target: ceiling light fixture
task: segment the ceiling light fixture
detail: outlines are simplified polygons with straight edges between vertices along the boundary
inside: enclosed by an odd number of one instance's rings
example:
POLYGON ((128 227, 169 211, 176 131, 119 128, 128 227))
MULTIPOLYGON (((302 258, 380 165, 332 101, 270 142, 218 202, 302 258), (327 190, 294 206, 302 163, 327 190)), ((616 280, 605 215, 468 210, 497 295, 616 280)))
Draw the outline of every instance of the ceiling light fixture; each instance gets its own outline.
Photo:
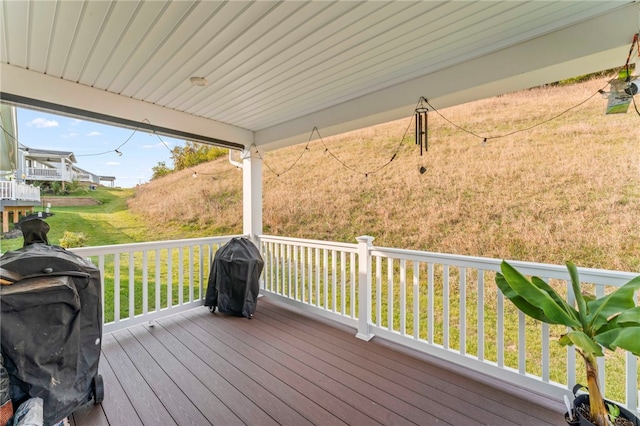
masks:
POLYGON ((209 83, 208 82, 205 78, 201 77, 196 77, 194 76, 189 79, 192 85, 195 86, 203 87, 207 85, 209 83))

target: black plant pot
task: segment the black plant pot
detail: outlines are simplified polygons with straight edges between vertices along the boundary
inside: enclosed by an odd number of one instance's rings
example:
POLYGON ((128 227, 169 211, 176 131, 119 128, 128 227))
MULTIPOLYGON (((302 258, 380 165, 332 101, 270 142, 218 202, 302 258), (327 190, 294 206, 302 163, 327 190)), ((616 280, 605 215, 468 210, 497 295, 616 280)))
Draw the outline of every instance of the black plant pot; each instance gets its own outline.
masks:
MULTIPOLYGON (((576 395, 577 391, 584 386, 581 385, 575 385, 573 392, 575 397, 573 403, 573 412, 579 422, 570 422, 567 415, 565 413, 565 419, 569 425, 590 426, 594 426, 594 423, 583 417, 578 409, 582 404, 589 404, 589 394, 576 395)), ((640 419, 630 411, 623 407, 610 401, 606 400, 607 403, 614 404, 620 408, 620 416, 633 422, 636 426, 640 426, 640 419)))
POLYGON ((573 426, 580 426, 580 421, 576 415, 575 414, 575 410, 572 410, 573 417, 573 421, 569 416, 569 412, 566 412, 564 416, 565 416, 565 420, 568 425, 573 426))

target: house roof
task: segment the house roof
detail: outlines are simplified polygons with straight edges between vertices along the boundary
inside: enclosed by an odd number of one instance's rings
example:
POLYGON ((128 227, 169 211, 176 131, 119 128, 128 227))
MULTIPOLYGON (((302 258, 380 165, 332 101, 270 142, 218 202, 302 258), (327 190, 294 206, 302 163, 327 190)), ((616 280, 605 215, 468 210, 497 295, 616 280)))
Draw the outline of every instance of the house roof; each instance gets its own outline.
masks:
POLYGON ((314 127, 327 136, 411 116, 421 95, 440 108, 620 66, 625 63, 634 34, 638 32, 639 8, 637 1, 408 1, 404 2, 368 1, 303 2, 299 1, 188 1, 108 2, 59 0, 48 2, 4 2, 0 19, 0 86, 3 100, 22 106, 39 108, 177 137, 239 148, 255 145, 263 151, 307 141, 314 127), (190 77, 203 77, 208 83, 204 86, 192 86, 190 77))
POLYGON ((81 168, 76 166, 72 167, 77 171, 80 172, 93 175, 95 176, 99 176, 94 173, 81 168))
POLYGON ((76 163, 76 159, 74 153, 69 151, 64 151, 50 150, 30 148, 22 148, 25 152, 27 157, 48 158, 64 158, 68 159, 71 163, 76 163))

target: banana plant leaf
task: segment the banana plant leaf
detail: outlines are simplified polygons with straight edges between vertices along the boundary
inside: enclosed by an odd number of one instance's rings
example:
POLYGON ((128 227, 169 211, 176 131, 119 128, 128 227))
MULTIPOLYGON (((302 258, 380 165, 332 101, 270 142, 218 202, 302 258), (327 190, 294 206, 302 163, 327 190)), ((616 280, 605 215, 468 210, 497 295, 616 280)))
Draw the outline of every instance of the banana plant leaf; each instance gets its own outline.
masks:
POLYGON ((535 276, 531 276, 531 282, 539 288, 544 291, 551 296, 556 303, 566 311, 568 315, 572 315, 576 316, 576 320, 578 319, 574 309, 573 309, 560 297, 556 291, 552 288, 543 280, 535 276))
POLYGON ((640 356, 640 326, 632 326, 630 327, 622 327, 613 329, 597 335, 595 336, 595 340, 609 350, 614 350, 619 347, 632 353, 637 356, 640 356))
POLYGON ((573 292, 575 297, 578 308, 578 312, 583 329, 588 329, 588 323, 587 314, 588 310, 586 301, 582 294, 580 286, 580 282, 577 269, 575 265, 571 262, 565 262, 570 275, 573 292))
POLYGON ((573 344, 585 352, 591 353, 595 356, 603 356, 604 354, 601 346, 594 342, 592 338, 580 331, 572 331, 562 336, 559 342, 561 345, 565 346, 573 344))
POLYGON ((640 275, 619 288, 614 292, 608 295, 587 303, 589 329, 597 329, 608 322, 609 318, 619 313, 635 307, 636 303, 634 297, 635 293, 640 287, 640 275))
POLYGON ((618 323, 624 326, 631 326, 636 325, 640 326, 640 306, 634 307, 623 312, 617 316, 617 323, 618 323))
POLYGON ((496 276, 496 283, 503 294, 509 300, 521 311, 532 318, 546 323, 550 323, 553 321, 546 317, 543 310, 531 304, 521 297, 510 287, 508 283, 502 275, 499 272, 496 276))
POLYGON ((575 309, 570 306, 563 300, 557 294, 551 287, 542 280, 538 280, 534 283, 530 281, 504 260, 501 264, 501 273, 496 278, 496 282, 503 293, 510 300, 521 310, 526 314, 534 318, 550 324, 558 324, 565 325, 572 328, 580 328, 581 324, 579 320, 579 316, 575 309))

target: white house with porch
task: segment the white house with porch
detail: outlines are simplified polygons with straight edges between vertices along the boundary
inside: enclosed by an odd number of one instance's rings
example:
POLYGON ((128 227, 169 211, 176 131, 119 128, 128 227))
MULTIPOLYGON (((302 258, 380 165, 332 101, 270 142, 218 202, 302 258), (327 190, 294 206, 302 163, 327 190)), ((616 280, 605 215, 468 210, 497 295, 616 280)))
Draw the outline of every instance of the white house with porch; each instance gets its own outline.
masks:
POLYGON ((33 183, 36 182, 56 182, 69 183, 76 181, 92 185, 99 185, 101 182, 101 176, 81 168, 76 165, 77 161, 73 152, 67 151, 40 149, 36 149, 20 145, 18 151, 18 162, 19 168, 16 174, 20 177, 20 180, 33 183))
POLYGON ((69 183, 73 181, 75 176, 73 164, 77 162, 73 152, 30 148, 25 146, 19 146, 19 166, 18 173, 24 181, 49 182, 64 182, 69 183))

